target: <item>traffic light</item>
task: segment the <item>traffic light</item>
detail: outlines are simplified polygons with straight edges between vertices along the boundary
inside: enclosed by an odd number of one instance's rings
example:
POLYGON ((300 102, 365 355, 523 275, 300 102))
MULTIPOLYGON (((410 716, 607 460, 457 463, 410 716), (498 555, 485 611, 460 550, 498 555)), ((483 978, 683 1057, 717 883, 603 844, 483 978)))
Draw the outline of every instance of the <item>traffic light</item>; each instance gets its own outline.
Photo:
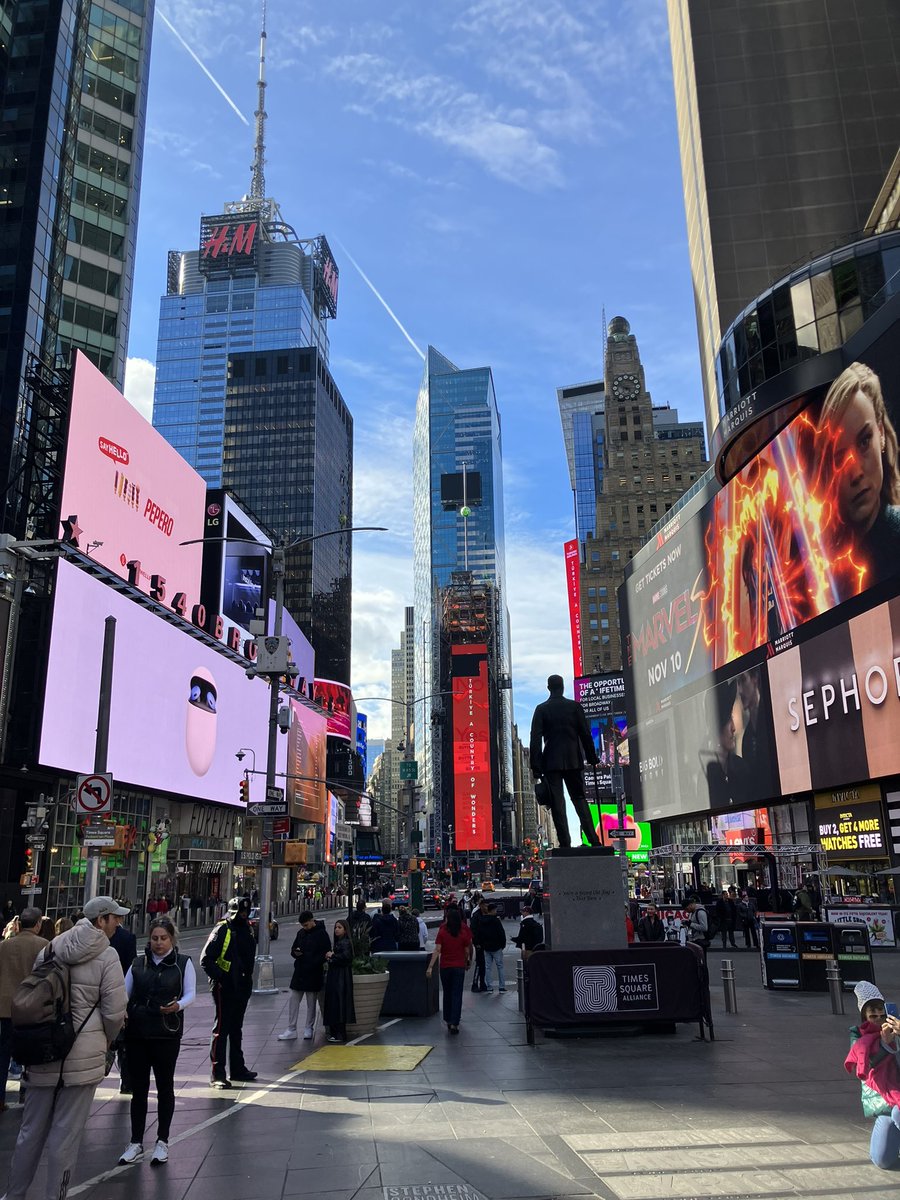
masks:
POLYGON ((34 852, 31 847, 26 847, 25 852, 25 871, 30 873, 33 869, 33 862, 34 852))
POLYGON ((249 779, 245 777, 240 781, 240 800, 242 804, 246 805, 249 803, 250 793, 249 779))
POLYGON ((420 871, 424 871, 426 868, 426 862, 423 858, 422 860, 420 860, 418 865, 420 871))

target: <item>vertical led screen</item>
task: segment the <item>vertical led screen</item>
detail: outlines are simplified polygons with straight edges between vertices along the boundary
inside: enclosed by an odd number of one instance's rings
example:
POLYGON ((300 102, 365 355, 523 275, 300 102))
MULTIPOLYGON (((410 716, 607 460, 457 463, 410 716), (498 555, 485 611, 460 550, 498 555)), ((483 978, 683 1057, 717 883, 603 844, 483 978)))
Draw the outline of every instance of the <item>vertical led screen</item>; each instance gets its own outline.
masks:
POLYGON ((326 763, 327 723, 325 717, 296 700, 291 700, 291 724, 288 736, 288 764, 287 793, 292 817, 321 825, 326 816, 326 763))
POLYGON ((461 851, 493 849, 493 837, 490 738, 490 715, 486 644, 453 646, 451 675, 453 723, 454 803, 454 848, 461 851))
POLYGON ((590 767, 585 771, 588 796, 592 795, 595 781, 599 791, 612 793, 611 768, 615 765, 622 766, 625 792, 630 793, 628 728, 625 707, 624 677, 620 671, 576 678, 574 682, 574 698, 583 708, 591 733, 598 759, 596 773, 590 767))
POLYGON ((353 703, 350 688, 345 684, 335 681, 316 678, 314 684, 314 699, 328 714, 328 734, 355 742, 356 733, 354 724, 351 729, 353 703))
POLYGON ((564 547, 566 570, 566 576, 573 658, 574 676, 583 675, 583 660, 581 636, 580 593, 580 566, 579 545, 577 540, 572 540, 565 543, 564 547))

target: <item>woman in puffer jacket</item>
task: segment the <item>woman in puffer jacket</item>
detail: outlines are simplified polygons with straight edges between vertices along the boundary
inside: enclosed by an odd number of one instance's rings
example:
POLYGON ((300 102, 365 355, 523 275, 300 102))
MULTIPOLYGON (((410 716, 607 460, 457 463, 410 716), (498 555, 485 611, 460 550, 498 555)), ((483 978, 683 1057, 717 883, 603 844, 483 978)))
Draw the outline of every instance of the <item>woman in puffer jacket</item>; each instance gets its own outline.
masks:
POLYGON ((119 957, 109 942, 123 915, 129 913, 110 897, 96 897, 84 906, 85 916, 70 929, 54 938, 49 948, 40 952, 36 962, 50 951, 69 968, 70 1007, 77 1038, 65 1061, 28 1067, 25 1107, 10 1169, 6 1200, 23 1200, 42 1160, 47 1164, 46 1195, 65 1200, 69 1181, 97 1087, 105 1076, 107 1050, 123 1026, 127 1000, 119 957))

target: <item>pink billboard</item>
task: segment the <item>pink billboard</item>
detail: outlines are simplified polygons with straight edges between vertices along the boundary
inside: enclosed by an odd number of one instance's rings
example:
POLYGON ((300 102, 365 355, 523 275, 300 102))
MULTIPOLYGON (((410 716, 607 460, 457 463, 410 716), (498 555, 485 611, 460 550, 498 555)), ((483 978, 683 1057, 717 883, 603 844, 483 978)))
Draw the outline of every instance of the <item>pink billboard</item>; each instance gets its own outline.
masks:
POLYGON ((291 815, 299 819, 318 824, 324 823, 326 816, 326 758, 327 722, 325 716, 293 698, 290 703, 291 713, 291 724, 287 739, 288 776, 286 782, 286 791, 290 804, 291 815))
POLYGON ((328 734, 350 740, 355 739, 356 727, 351 690, 347 685, 336 681, 316 678, 314 684, 314 701, 328 712, 328 734))
MULTIPOLYGON (((116 618, 116 631, 108 767, 117 782, 238 806, 239 788, 245 767, 261 772, 250 776, 250 801, 264 800, 269 700, 269 685, 261 679, 248 679, 243 666, 62 559, 58 565, 40 747, 40 764, 73 773, 90 771, 93 764, 105 617, 116 618), (241 762, 235 756, 241 750, 248 751, 241 762)), ((288 739, 279 738, 277 772, 285 772, 288 739)))
POLYGON ((204 480, 134 408, 80 351, 76 356, 61 509, 64 536, 94 560, 146 592, 166 602, 182 592, 189 607, 199 602, 206 487, 204 480), (186 546, 181 543, 196 539, 198 544, 186 546))
POLYGON ((564 543, 566 574, 574 673, 576 678, 583 675, 583 660, 581 634, 580 594, 580 565, 579 544, 576 539, 564 543))

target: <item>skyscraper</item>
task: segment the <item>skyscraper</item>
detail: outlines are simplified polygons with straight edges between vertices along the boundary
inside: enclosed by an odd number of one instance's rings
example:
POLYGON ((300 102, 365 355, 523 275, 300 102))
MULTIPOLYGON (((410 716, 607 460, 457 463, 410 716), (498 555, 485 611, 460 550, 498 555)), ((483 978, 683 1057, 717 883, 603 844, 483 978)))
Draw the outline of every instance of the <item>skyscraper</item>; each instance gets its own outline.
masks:
POLYGON ((404 612, 404 624, 400 634, 399 647, 391 650, 391 745, 396 748, 387 765, 390 772, 390 796, 379 816, 382 844, 386 855, 392 858, 410 854, 408 835, 411 825, 409 799, 411 784, 400 779, 400 762, 404 759, 415 759, 413 715, 415 646, 414 641, 414 608, 408 605, 404 612))
POLYGON ((597 497, 603 489, 605 422, 605 388, 602 380, 556 389, 575 508, 576 537, 581 544, 595 530, 597 497))
POLYGON ((592 487, 599 476, 593 528, 583 538, 579 528, 581 649, 584 673, 591 674, 621 668, 622 659, 615 593, 623 578, 624 566, 646 539, 648 530, 662 519, 673 503, 695 484, 707 468, 702 423, 679 421, 677 410, 652 403, 635 337, 626 318, 618 316, 609 322, 604 371, 605 403, 602 417, 589 411, 592 434, 581 457, 575 448, 573 488, 578 496, 580 476, 584 475, 592 487), (602 462, 601 466, 587 454, 588 447, 602 462))
POLYGON ((0 11, 0 109, 3 113, 0 161, 0 481, 8 477, 15 419, 29 354, 52 366, 66 364, 72 348, 81 348, 120 389, 124 380, 141 172, 148 72, 154 0, 88 0, 5 0, 0 11))
POLYGON ((900 9, 894 0, 869 0, 864 4, 836 4, 828 0, 744 0, 726 5, 717 0, 667 0, 686 212, 709 434, 718 421, 715 361, 722 333, 745 306, 788 270, 847 241, 863 228, 900 142, 900 9))
POLYGON ((506 598, 502 466, 500 421, 490 368, 461 370, 430 346, 417 403, 414 437, 414 577, 416 625, 415 694, 423 703, 416 704, 415 725, 420 781, 431 809, 430 841, 436 846, 452 826, 454 846, 476 850, 491 848, 500 834, 502 804, 512 791, 509 627, 506 598), (464 835, 462 777, 457 770, 461 696, 465 691, 484 723, 478 728, 480 775, 488 775, 489 793, 479 792, 480 826, 464 835), (439 719, 432 721, 432 701, 423 699, 451 689, 455 694, 439 719), (453 653, 469 645, 472 654, 453 653))

